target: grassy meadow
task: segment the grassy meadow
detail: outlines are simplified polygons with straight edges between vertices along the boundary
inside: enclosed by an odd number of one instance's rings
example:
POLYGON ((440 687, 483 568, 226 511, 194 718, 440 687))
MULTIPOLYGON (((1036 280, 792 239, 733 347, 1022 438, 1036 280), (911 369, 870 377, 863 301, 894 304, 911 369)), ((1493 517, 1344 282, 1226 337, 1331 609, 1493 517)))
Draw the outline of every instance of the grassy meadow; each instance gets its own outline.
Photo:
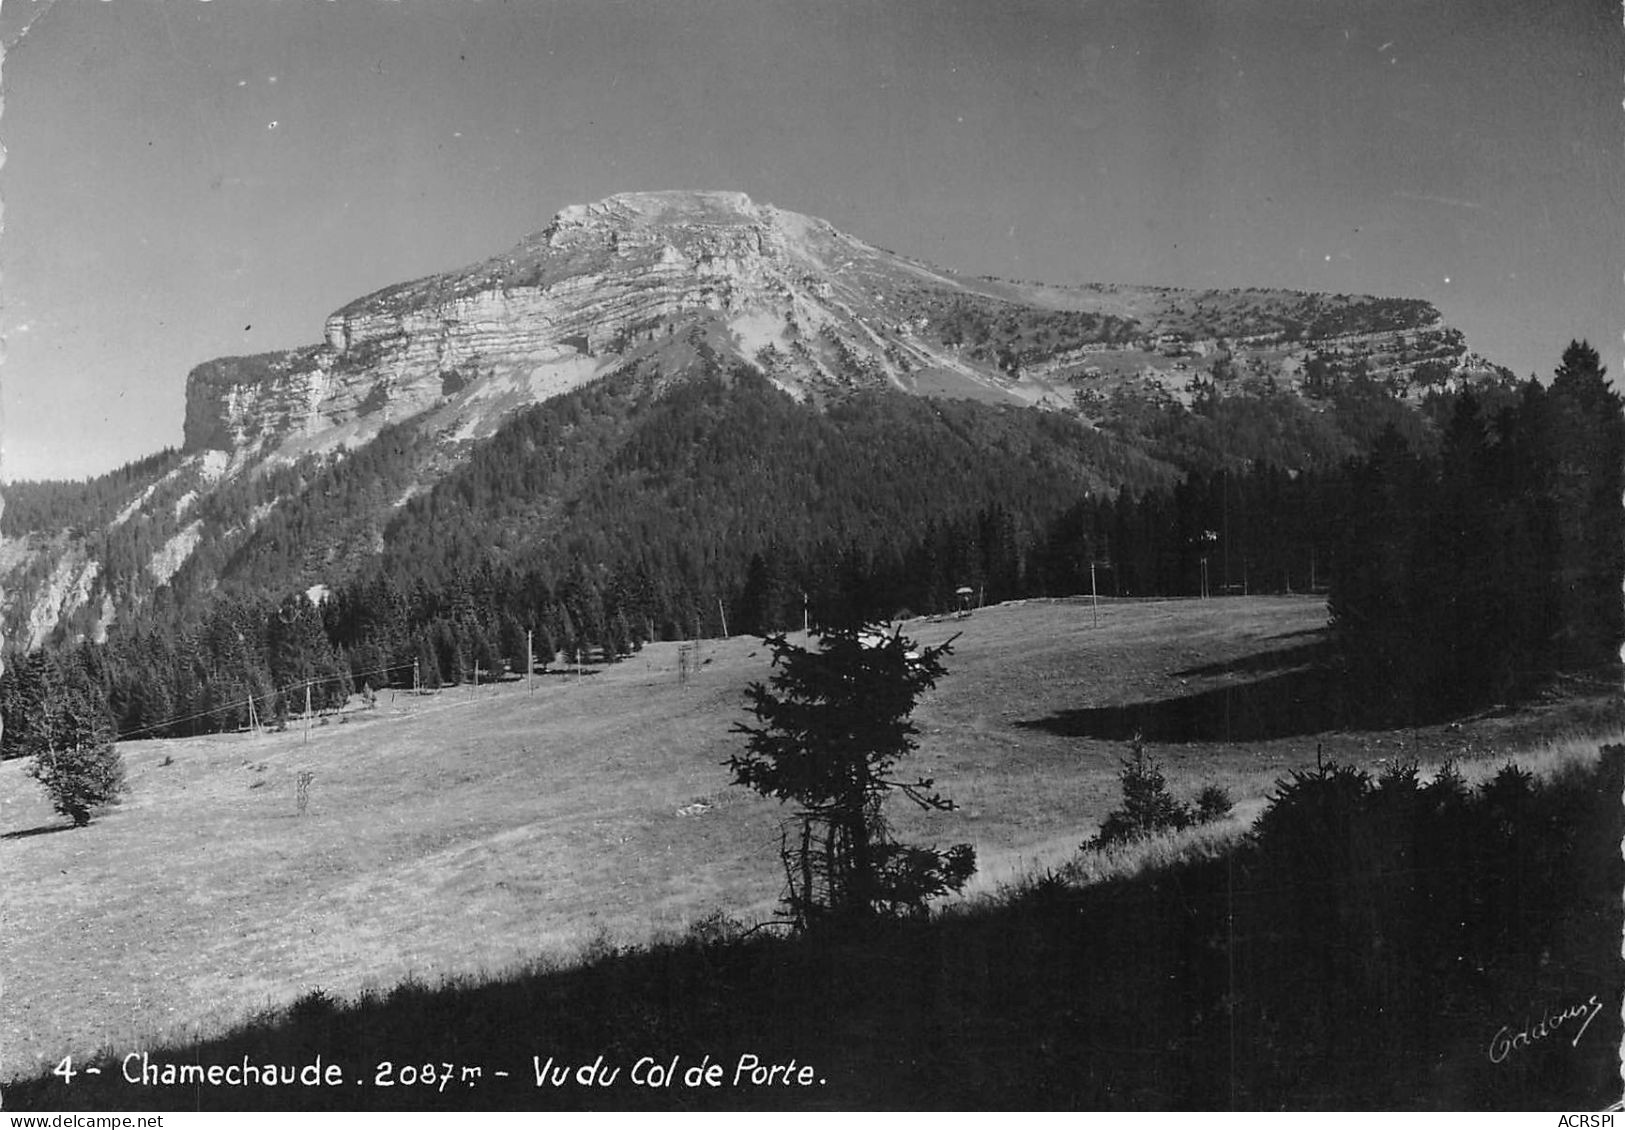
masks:
MULTIPOLYGON (((4 866, 0 1079, 34 1076, 64 1057, 209 1038, 318 990, 338 1000, 387 994, 395 985, 491 975, 681 935, 696 921, 719 913, 749 924, 772 917, 780 889, 779 806, 732 785, 722 761, 739 747, 744 687, 770 674, 760 640, 704 641, 699 670, 680 683, 677 644, 655 644, 617 665, 484 687, 419 696, 383 691, 376 704, 285 731, 124 744, 130 796, 86 829, 67 828, 17 761, 0 765, 0 826, 4 866), (307 812, 296 811, 295 782, 313 772, 307 812)), ((1129 734, 1140 731, 1181 799, 1214 782, 1232 792, 1240 821, 1256 814, 1275 781, 1318 756, 1370 766, 1385 758, 1461 759, 1471 780, 1517 753, 1531 767, 1589 752, 1624 729, 1613 695, 1577 695, 1419 729, 1379 730, 1350 725, 1323 702, 1324 676, 1305 673, 1324 635, 1325 603, 1310 596, 1194 601, 1032 601, 981 610, 965 620, 911 621, 904 630, 925 645, 955 638, 948 675, 915 712, 921 744, 914 766, 961 806, 955 813, 917 814, 899 801, 889 811, 901 839, 975 843, 981 865, 965 905, 1066 863, 1120 798, 1117 771, 1129 734)), ((1094 865, 1119 872, 1146 864, 1144 856, 1094 865)), ((1188 835, 1233 837, 1239 821, 1188 835)))

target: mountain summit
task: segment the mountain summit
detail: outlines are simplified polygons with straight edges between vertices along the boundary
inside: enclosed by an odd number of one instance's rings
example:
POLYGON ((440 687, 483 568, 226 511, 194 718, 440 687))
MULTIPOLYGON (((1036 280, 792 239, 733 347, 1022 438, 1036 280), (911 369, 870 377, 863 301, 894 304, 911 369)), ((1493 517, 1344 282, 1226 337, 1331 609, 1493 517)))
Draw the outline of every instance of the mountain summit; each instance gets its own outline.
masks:
MULTIPOLYGON (((569 390, 624 364, 657 361, 669 372, 680 372, 707 351, 763 365, 780 385, 798 392, 880 380, 908 389, 910 374, 935 367, 953 371, 996 397, 1011 383, 937 344, 911 341, 895 310, 902 295, 929 289, 956 292, 959 284, 933 269, 871 247, 812 217, 754 203, 742 192, 634 192, 564 209, 545 227, 501 254, 462 269, 388 287, 344 306, 326 320, 323 344, 289 351, 206 362, 189 375, 184 447, 189 453, 214 449, 249 458, 281 449, 289 455, 365 442, 389 421, 434 410, 438 425, 469 439, 485 434, 512 408, 569 390)), ((1009 389, 1016 400, 1035 402, 1037 392, 1009 389)))

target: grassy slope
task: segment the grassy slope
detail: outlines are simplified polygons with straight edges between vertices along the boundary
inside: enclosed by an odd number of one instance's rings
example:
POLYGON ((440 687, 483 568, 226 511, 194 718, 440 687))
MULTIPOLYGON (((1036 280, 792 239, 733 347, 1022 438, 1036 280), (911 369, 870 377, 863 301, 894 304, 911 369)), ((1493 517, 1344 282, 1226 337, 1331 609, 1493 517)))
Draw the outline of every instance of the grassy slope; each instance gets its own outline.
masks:
MULTIPOLYGON (((0 1074, 29 1075, 64 1054, 212 1030, 319 986, 342 995, 455 972, 499 971, 533 955, 569 955, 602 936, 637 941, 722 909, 744 918, 768 917, 779 889, 776 806, 729 786, 724 768, 746 682, 766 676, 765 653, 755 640, 706 643, 702 673, 680 688, 675 645, 652 645, 640 656, 582 680, 549 676, 532 696, 513 683, 491 691, 381 700, 377 714, 282 735, 235 735, 124 747, 134 793, 124 806, 85 830, 54 832, 55 818, 16 762, 0 766, 0 831, 7 835, 0 1074), (309 814, 294 815, 294 774, 315 771, 309 814), (698 799, 715 805, 700 816, 677 815, 698 799)), ((977 843, 983 862, 982 889, 1066 857, 1118 800, 1115 772, 1123 743, 1034 724, 1081 708, 1197 694, 1257 676, 1258 653, 1292 652, 1325 622, 1324 607, 1307 597, 1107 604, 1095 629, 1088 604, 1037 602, 985 610, 967 621, 911 625, 911 635, 930 644, 962 631, 945 680, 920 709, 921 766, 963 810, 927 818, 893 810, 902 837, 977 843)), ((1404 750, 1486 757, 1581 717, 1557 707, 1542 714, 1487 719, 1413 734, 1289 734, 1255 742, 1187 741, 1153 746, 1178 794, 1215 779, 1255 802, 1286 769, 1313 761, 1315 751, 1366 762, 1404 750)))

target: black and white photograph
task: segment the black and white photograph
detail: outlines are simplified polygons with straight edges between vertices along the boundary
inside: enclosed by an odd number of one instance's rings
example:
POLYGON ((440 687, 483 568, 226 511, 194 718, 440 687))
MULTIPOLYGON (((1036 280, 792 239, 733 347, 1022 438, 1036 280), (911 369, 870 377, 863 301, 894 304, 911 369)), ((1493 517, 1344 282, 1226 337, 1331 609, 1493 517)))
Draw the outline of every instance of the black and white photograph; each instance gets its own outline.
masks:
POLYGON ((1605 0, 3 0, 0 49, 0 1110, 26 1115, 273 1111, 1545 1111, 1591 1128, 1625 1117, 1625 664, 1625 8, 1605 0))

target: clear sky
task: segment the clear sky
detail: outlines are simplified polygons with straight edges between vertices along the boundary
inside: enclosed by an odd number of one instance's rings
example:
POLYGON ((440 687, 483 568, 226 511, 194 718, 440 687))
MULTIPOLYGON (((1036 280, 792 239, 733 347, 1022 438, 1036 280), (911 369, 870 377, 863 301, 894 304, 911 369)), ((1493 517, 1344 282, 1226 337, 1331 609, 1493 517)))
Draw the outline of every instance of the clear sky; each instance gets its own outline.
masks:
POLYGON ((873 243, 964 272, 1060 282, 1113 281, 1188 286, 1274 286, 1431 299, 1480 352, 1522 374, 1549 375, 1570 338, 1589 338, 1617 376, 1625 318, 1625 44, 1619 0, 1056 0, 1049 2, 866 0, 459 0, 4 0, 0 269, 4 477, 83 477, 180 442, 186 372, 205 359, 318 342, 324 315, 379 286, 463 265, 502 250, 566 205, 634 189, 725 188, 818 217, 873 243))

